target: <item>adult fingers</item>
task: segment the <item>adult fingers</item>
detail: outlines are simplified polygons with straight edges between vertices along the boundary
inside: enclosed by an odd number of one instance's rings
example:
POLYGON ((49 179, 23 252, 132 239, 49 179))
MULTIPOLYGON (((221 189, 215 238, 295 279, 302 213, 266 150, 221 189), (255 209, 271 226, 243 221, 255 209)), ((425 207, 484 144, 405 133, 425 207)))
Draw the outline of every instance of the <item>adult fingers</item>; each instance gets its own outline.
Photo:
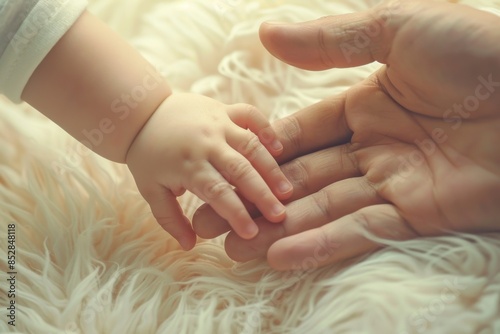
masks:
POLYGON ((219 236, 231 230, 229 223, 207 204, 203 204, 196 210, 193 216, 193 228, 195 232, 199 237, 207 239, 211 239, 219 236))
POLYGON ((297 269, 304 270, 323 266, 372 251, 383 246, 374 239, 406 240, 419 236, 414 230, 410 228, 395 206, 388 204, 368 206, 323 226, 278 240, 269 249, 267 258, 270 265, 277 270, 284 270, 297 269))
POLYGON ((311 195, 293 202, 287 205, 287 218, 280 224, 270 224, 261 218, 256 221, 259 226, 260 233, 251 240, 243 240, 231 231, 226 239, 226 251, 231 258, 238 261, 247 261, 264 256, 271 245, 280 239, 300 233, 310 229, 317 228, 357 211, 364 207, 384 203, 384 199, 380 198, 364 177, 359 177, 339 181, 322 189, 322 190, 311 195))
MULTIPOLYGON (((332 147, 300 157, 282 165, 281 168, 286 178, 292 183, 294 190, 292 195, 287 202, 291 202, 314 193, 335 182, 349 178, 360 176, 355 159, 349 151, 349 145, 341 145, 332 147)), ((193 220, 193 227, 197 235, 204 238, 213 238, 230 230, 229 224, 207 205, 203 205, 197 210, 193 220)), ((253 205, 247 202, 243 201, 251 216, 255 217, 259 216, 258 211, 253 205)))
POLYGON ((400 1, 391 1, 362 12, 333 16, 328 16, 312 21, 292 24, 282 23, 263 23, 260 28, 260 38, 263 44, 271 54, 283 61, 294 66, 311 70, 322 70, 326 69, 358 66, 375 61, 384 62, 390 49, 394 34, 400 20, 394 18, 402 5, 400 1))
POLYGON ((349 142, 352 134, 345 118, 345 108, 348 92, 329 98, 307 107, 287 117, 274 122, 273 126, 280 140, 284 147, 283 153, 277 157, 278 162, 282 163, 299 156, 317 151, 327 147, 335 146, 349 142))
POLYGON ((292 184, 294 188, 294 192, 289 201, 293 201, 315 193, 329 185, 342 180, 357 177, 362 175, 358 168, 358 164, 355 156, 350 149, 350 144, 335 146, 302 156, 281 165, 281 169, 286 177, 292 184))
POLYGON ((141 193, 150 206, 153 215, 161 227, 176 239, 184 250, 188 250, 193 248, 196 242, 196 236, 187 217, 185 217, 175 195, 170 190, 160 186, 156 186, 153 190, 146 190, 142 189, 141 193))

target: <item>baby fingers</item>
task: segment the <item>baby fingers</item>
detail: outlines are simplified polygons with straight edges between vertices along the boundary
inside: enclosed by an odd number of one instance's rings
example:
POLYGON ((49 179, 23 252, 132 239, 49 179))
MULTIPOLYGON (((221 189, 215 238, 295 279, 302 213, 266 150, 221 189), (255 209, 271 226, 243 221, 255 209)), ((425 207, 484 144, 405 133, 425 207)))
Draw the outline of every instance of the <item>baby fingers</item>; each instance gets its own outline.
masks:
POLYGON ((222 171, 218 171, 211 165, 207 162, 202 169, 197 172, 190 180, 190 184, 187 188, 196 195, 212 207, 214 211, 227 221, 233 229, 241 238, 250 239, 256 236, 258 232, 258 228, 246 209, 241 200, 235 192, 233 188, 223 176, 226 172, 222 171))
POLYGON ((231 185, 237 187, 243 198, 255 204, 261 213, 271 222, 278 222, 284 219, 285 215, 285 208, 270 188, 268 184, 273 184, 277 194, 291 193, 292 188, 290 184, 286 179, 279 167, 267 150, 256 139, 252 142, 257 143, 255 147, 250 149, 246 152, 246 156, 231 149, 224 150, 217 156, 213 157, 210 161, 214 167, 218 170, 231 185))
MULTIPOLYGON (((234 148, 240 155, 227 156, 220 159, 219 160, 217 169, 223 168, 233 178, 240 179, 247 188, 241 188, 230 180, 233 185, 237 186, 245 198, 249 199, 252 203, 259 204, 247 196, 255 197, 255 195, 249 194, 247 190, 249 182, 260 181, 256 185, 261 192, 264 192, 262 180, 269 186, 266 189, 270 188, 275 196, 282 200, 289 198, 292 195, 293 187, 282 171, 275 159, 266 149, 256 136, 250 132, 239 129, 227 137, 228 144, 234 148), (253 172, 250 176, 249 174, 245 180, 239 175, 248 170, 253 172), (241 155, 247 159, 241 159, 241 155)), ((270 221, 277 221, 275 219, 270 221)))
POLYGON ((196 240, 196 236, 187 217, 185 217, 175 195, 168 189, 158 186, 155 189, 146 191, 142 188, 141 193, 149 204, 153 215, 161 227, 176 239, 184 250, 188 250, 194 247, 196 240))
POLYGON ((276 156, 282 153, 283 147, 269 121, 256 107, 248 104, 239 103, 228 107, 227 113, 233 123, 244 129, 248 129, 258 136, 260 141, 273 156, 276 156))

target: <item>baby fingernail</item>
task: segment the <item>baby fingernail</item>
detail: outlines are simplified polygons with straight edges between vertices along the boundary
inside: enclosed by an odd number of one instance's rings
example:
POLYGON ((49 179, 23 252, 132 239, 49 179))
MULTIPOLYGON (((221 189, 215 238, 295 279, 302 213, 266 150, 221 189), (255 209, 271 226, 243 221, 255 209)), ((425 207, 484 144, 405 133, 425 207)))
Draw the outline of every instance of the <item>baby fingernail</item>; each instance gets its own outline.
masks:
POLYGON ((271 144, 271 148, 274 150, 278 151, 283 149, 283 146, 279 140, 274 140, 271 144))
POLYGON ((255 224, 249 224, 245 229, 245 233, 248 237, 252 238, 257 235, 259 230, 257 225, 255 224))
POLYGON ((278 188, 281 193, 286 193, 292 190, 292 186, 290 182, 286 181, 282 181, 282 183, 281 181, 278 188))
POLYGON ((277 216, 282 214, 285 210, 285 207, 281 204, 277 204, 275 205, 274 205, 272 209, 272 213, 277 216))

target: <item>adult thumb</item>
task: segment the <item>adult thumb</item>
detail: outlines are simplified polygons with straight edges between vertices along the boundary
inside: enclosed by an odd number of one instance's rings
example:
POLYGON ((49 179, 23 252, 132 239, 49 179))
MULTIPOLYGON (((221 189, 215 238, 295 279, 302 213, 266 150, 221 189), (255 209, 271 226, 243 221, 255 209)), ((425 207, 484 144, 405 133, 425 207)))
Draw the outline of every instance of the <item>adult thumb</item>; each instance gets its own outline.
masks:
POLYGON ((353 67, 377 61, 383 63, 390 49, 395 30, 394 15, 395 6, 383 5, 363 12, 325 17, 316 20, 299 23, 276 23, 268 22, 261 25, 259 33, 261 41, 268 51, 277 58, 291 65, 308 70, 321 70, 333 68, 353 67))

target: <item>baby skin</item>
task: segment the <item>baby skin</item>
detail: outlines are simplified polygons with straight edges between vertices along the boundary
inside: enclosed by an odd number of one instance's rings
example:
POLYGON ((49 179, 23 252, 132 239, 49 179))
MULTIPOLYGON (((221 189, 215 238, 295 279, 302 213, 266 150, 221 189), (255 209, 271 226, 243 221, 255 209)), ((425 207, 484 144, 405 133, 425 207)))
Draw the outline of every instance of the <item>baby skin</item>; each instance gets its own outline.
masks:
POLYGON ((282 152, 283 147, 267 119, 255 107, 245 104, 226 105, 205 96, 185 93, 174 93, 162 77, 157 85, 151 85, 144 96, 133 104, 127 114, 113 113, 111 106, 113 101, 143 84, 154 69, 142 56, 96 17, 86 11, 51 50, 30 78, 22 94, 23 99, 55 122, 72 136, 89 146, 84 135, 91 129, 100 129, 104 120, 113 125, 112 131, 107 131, 98 145, 89 145, 93 151, 111 160, 127 164, 142 195, 149 204, 152 212, 159 224, 187 250, 195 246, 196 235, 176 198, 188 190, 207 202, 242 238, 250 239, 257 235, 258 228, 246 209, 244 201, 252 202, 270 222, 281 222, 285 217, 285 208, 281 202, 292 195, 292 186, 281 171, 274 158, 282 152))

